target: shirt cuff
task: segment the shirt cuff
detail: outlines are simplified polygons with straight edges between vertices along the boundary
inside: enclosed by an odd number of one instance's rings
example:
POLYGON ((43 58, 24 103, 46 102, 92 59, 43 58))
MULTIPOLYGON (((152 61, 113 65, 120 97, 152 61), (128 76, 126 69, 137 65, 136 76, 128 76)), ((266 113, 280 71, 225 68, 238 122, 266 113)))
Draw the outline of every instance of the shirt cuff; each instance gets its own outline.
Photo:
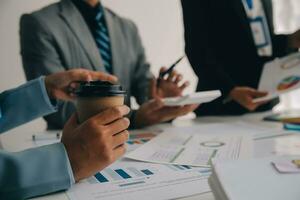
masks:
POLYGON ((52 108, 54 112, 55 111, 57 110, 57 101, 55 100, 50 100, 45 84, 45 76, 40 76, 42 77, 38 78, 39 84, 40 82, 41 89, 43 96, 44 99, 49 108, 52 108))

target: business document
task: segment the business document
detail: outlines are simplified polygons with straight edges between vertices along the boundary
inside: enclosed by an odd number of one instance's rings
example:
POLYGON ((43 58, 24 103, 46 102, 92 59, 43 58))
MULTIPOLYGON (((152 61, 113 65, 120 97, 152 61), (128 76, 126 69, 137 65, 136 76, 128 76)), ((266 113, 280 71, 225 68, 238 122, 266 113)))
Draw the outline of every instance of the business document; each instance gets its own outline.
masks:
POLYGON ((210 167, 212 162, 216 160, 236 160, 240 158, 248 158, 252 156, 252 151, 253 141, 251 137, 246 135, 217 135, 203 134, 199 135, 184 133, 186 132, 178 133, 174 133, 166 132, 161 134, 147 143, 126 155, 127 158, 142 161, 157 163, 169 164, 186 165, 202 167, 210 167))
POLYGON ((189 166, 152 164, 141 162, 131 161, 124 159, 115 163, 102 171, 95 174, 95 176, 74 185, 67 193, 71 200, 129 200, 154 200, 172 199, 209 192, 210 190, 207 179, 210 174, 210 169, 200 168, 194 168, 189 166))

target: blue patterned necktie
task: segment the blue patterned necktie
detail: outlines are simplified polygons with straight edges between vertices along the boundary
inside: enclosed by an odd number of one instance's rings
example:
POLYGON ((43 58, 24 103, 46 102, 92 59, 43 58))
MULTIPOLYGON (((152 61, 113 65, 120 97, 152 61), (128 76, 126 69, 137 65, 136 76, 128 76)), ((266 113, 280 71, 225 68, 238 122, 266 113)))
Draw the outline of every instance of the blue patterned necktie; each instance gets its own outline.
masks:
POLYGON ((248 6, 250 10, 253 9, 253 0, 246 0, 248 6))
POLYGON ((101 5, 99 8, 95 18, 96 22, 94 33, 95 40, 101 56, 104 64, 104 66, 107 72, 112 73, 112 58, 111 47, 108 29, 105 22, 104 11, 101 5))

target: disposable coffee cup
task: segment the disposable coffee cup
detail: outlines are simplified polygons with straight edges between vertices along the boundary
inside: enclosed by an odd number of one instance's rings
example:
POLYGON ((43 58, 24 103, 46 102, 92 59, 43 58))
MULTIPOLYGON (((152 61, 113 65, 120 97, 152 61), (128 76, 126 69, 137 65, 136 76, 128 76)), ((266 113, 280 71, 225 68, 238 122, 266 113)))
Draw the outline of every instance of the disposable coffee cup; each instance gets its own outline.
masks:
POLYGON ((86 120, 108 108, 118 106, 124 105, 124 101, 126 93, 123 89, 121 85, 113 84, 108 82, 98 81, 93 81, 89 82, 79 82, 79 88, 75 92, 77 98, 76 103, 76 107, 78 115, 78 119, 80 123, 84 122, 86 120))

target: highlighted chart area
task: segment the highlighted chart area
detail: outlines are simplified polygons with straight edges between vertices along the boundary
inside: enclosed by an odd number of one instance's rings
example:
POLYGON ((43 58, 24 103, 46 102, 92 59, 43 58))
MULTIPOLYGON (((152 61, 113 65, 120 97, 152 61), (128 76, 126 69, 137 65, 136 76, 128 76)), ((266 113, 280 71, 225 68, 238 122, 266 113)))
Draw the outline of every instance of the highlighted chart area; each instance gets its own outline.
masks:
POLYGON ((281 58, 277 58, 272 61, 266 63, 263 68, 258 87, 258 91, 264 91, 268 92, 268 96, 260 97, 254 100, 254 102, 258 102, 263 101, 270 100, 279 96, 285 93, 291 92, 299 88, 300 88, 300 51, 286 56, 281 58))
POLYGON ((130 134, 130 137, 128 141, 127 140, 127 144, 131 145, 138 144, 143 144, 149 141, 157 135, 155 133, 147 132, 145 133, 138 133, 130 134))
POLYGON ((123 180, 136 178, 140 177, 144 177, 154 175, 154 171, 153 173, 150 169, 139 169, 135 167, 127 167, 129 168, 118 169, 114 169, 108 168, 96 174, 95 175, 96 182, 93 178, 89 179, 90 183, 105 183, 111 181, 118 181, 123 180))
POLYGON ((282 80, 278 85, 277 90, 280 92, 284 92, 284 91, 292 89, 292 88, 297 86, 300 82, 300 77, 298 76, 292 76, 288 77, 282 80))

